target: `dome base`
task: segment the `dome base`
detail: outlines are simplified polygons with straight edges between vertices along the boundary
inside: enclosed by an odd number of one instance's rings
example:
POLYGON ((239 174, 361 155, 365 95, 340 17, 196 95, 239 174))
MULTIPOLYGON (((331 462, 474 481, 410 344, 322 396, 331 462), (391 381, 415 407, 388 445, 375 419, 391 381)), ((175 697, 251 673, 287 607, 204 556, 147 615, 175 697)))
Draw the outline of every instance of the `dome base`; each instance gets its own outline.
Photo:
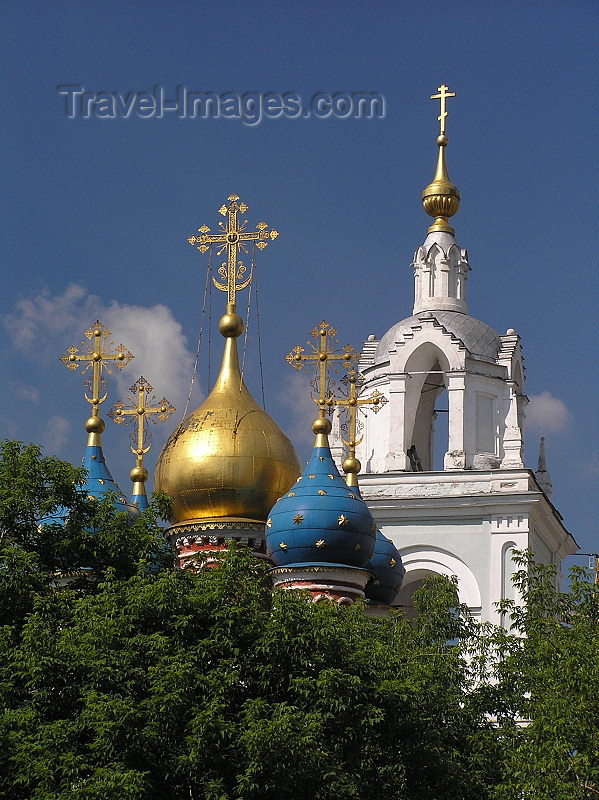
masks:
POLYGON ((177 553, 179 567, 191 566, 198 554, 208 551, 226 551, 229 541, 234 540, 251 548, 258 557, 267 559, 265 541, 265 527, 264 522, 239 518, 224 519, 192 520, 176 524, 167 529, 165 533, 177 553))
POLYGON ((324 563, 316 565, 293 564, 282 567, 276 567, 269 571, 275 589, 299 589, 309 591, 314 601, 329 599, 340 605, 349 605, 359 599, 364 599, 364 588, 372 576, 371 572, 362 568, 350 567, 340 564, 329 564, 324 563))

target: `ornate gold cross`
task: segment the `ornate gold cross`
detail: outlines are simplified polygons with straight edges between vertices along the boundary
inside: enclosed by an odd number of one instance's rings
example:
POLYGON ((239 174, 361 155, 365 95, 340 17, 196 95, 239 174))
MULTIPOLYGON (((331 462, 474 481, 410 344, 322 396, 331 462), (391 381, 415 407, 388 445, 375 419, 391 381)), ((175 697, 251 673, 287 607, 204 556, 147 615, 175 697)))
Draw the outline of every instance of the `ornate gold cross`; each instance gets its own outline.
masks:
POLYGON ((226 225, 219 221, 220 233, 210 233, 210 228, 204 225, 198 229, 199 236, 193 235, 188 238, 188 242, 193 245, 202 253, 206 252, 213 243, 222 245, 217 249, 217 255, 221 255, 226 249, 227 253, 227 261, 222 264, 218 271, 224 283, 218 281, 213 277, 214 284, 219 290, 228 292, 228 304, 235 305, 236 293, 248 286, 253 276, 243 278, 248 269, 238 257, 238 249, 248 252, 245 243, 254 242, 259 249, 264 249, 267 245, 269 240, 273 240, 280 234, 275 230, 269 230, 267 224, 263 222, 258 223, 256 231, 246 231, 247 219, 239 225, 238 214, 245 214, 249 207, 243 202, 238 202, 240 198, 233 194, 228 197, 229 205, 224 205, 218 210, 222 215, 228 217, 226 225))
POLYGON ((440 122, 440 135, 445 136, 445 119, 447 115, 446 106, 446 98, 455 97, 457 93, 448 91, 448 87, 443 83, 438 89, 439 94, 431 95, 431 99, 440 99, 440 110, 441 112, 438 118, 440 122))
POLYGON ((136 395, 136 399, 127 398, 128 406, 119 401, 113 407, 108 414, 119 426, 124 420, 127 426, 133 420, 134 428, 130 435, 130 439, 134 444, 130 446, 132 451, 137 457, 137 464, 141 467, 143 455, 149 451, 151 444, 151 433, 147 428, 149 420, 156 424, 156 419, 151 415, 156 415, 158 419, 162 421, 166 420, 175 409, 164 396, 156 405, 151 405, 152 401, 157 400, 156 395, 149 396, 154 390, 152 385, 142 377, 129 389, 131 393, 136 395))
POLYGON ((319 405, 319 416, 324 417, 336 403, 332 390, 333 384, 328 375, 329 369, 338 372, 334 362, 341 362, 346 371, 358 360, 359 355, 355 349, 348 344, 341 347, 335 337, 337 333, 324 319, 319 325, 312 330, 310 335, 315 339, 315 343, 306 342, 311 351, 306 351, 302 346, 298 345, 286 357, 287 362, 296 370, 301 370, 305 364, 307 374, 313 367, 317 373, 311 382, 311 386, 318 392, 318 399, 312 398, 319 405))
POLYGON ((85 398, 92 406, 92 416, 97 417, 99 412, 99 404, 105 401, 107 381, 103 376, 103 369, 109 374, 113 374, 108 365, 112 363, 116 364, 117 368, 122 370, 134 356, 130 351, 121 344, 115 347, 113 341, 106 341, 111 335, 110 331, 97 320, 84 334, 91 343, 82 342, 83 352, 73 345, 67 351, 60 359, 71 371, 75 371, 83 363, 87 363, 81 374, 85 375, 92 367, 92 376, 86 380, 85 385, 86 389, 85 398), (92 393, 90 397, 87 392, 92 393))
POLYGON ((358 412, 362 406, 371 406, 373 412, 377 413, 387 402, 387 398, 376 389, 368 396, 360 395, 360 388, 364 382, 364 377, 351 368, 341 382, 347 386, 347 393, 343 398, 335 397, 335 405, 347 410, 348 416, 348 421, 342 428, 348 431, 348 441, 342 437, 342 441, 348 448, 348 457, 342 465, 347 475, 347 483, 351 486, 357 485, 356 475, 361 470, 361 464, 356 458, 356 447, 362 441, 363 437, 357 438, 358 430, 358 412))

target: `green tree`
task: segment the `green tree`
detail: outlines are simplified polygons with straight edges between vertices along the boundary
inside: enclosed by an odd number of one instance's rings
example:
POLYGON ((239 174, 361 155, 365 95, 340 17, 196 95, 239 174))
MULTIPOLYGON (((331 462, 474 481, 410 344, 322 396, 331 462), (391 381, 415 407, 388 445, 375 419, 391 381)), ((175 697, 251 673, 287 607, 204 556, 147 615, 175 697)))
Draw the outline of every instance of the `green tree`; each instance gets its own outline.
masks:
POLYGON ((531 553, 523 553, 516 557, 521 568, 514 578, 524 603, 504 602, 501 610, 511 619, 512 631, 495 630, 487 642, 495 651, 495 674, 494 699, 498 722, 498 732, 503 752, 502 777, 492 795, 500 800, 531 798, 535 800, 574 800, 599 797, 599 586, 590 582, 586 570, 573 569, 570 591, 566 592, 555 591, 555 568, 536 564, 531 553))
POLYGON ((496 733, 475 696, 462 648, 477 632, 456 606, 455 586, 442 578, 435 581, 416 598, 422 613, 413 627, 398 614, 387 620, 370 620, 359 604, 349 608, 310 603, 300 592, 271 593, 266 566, 245 549, 232 547, 217 569, 174 571, 164 555, 162 532, 155 522, 165 505, 155 505, 134 524, 110 500, 96 504, 81 491, 82 473, 56 460, 42 458, 37 448, 5 443, 0 464, 0 514, 2 537, 0 556, 0 796, 12 800, 120 799, 201 800, 340 800, 380 798, 484 800, 494 782, 497 760, 496 733), (39 523, 59 508, 69 510, 66 525, 39 523), (69 572, 86 576, 61 586, 56 574, 69 572))

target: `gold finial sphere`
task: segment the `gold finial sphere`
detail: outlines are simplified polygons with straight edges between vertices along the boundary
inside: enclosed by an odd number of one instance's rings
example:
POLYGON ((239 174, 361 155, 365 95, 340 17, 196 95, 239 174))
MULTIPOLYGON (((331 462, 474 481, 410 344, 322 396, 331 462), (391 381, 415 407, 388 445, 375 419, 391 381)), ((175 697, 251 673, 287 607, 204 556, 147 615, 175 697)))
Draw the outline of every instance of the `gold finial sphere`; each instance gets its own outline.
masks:
POLYGON ((436 144, 441 147, 443 147, 447 146, 448 142, 448 140, 446 136, 442 134, 437 137, 436 144))
POLYGON ((88 433, 96 433, 100 434, 104 432, 105 428, 105 424, 103 420, 99 417, 90 417, 85 424, 85 428, 88 433))
POLYGON ((344 460, 342 465, 343 469, 346 474, 359 474, 361 467, 361 463, 357 458, 353 457, 349 457, 344 460))
POLYGON ((97 353, 94 353, 93 356, 93 361, 97 362, 101 361, 102 357, 101 354, 97 353))
POLYGON ((145 409, 142 407, 138 407, 137 412, 137 414, 141 416, 145 413, 145 409))
POLYGON ((101 335, 101 330, 99 329, 95 329, 94 332, 94 336, 96 337, 100 337, 101 335))
POLYGON ((327 435, 331 433, 332 427, 330 420, 325 417, 318 417, 312 424, 312 430, 314 434, 323 434, 327 435))
POLYGON ((140 482, 144 483, 147 481, 149 474, 145 467, 141 466, 136 466, 131 470, 130 475, 130 480, 133 482, 140 482))
POLYGON ((219 330, 222 336, 226 338, 237 338, 242 334, 244 327, 242 318, 234 312, 232 313, 227 313, 221 317, 219 324, 219 330))

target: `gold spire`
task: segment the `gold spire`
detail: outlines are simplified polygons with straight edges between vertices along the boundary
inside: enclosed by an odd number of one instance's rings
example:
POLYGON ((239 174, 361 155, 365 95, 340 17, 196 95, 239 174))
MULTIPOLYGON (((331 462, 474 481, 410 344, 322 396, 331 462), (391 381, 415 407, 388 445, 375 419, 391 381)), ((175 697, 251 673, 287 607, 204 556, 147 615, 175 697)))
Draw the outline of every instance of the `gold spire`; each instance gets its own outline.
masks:
POLYGON ((363 437, 357 438, 358 428, 358 411, 361 406, 372 406, 373 413, 377 413, 387 402, 387 398, 376 389, 367 397, 360 394, 359 388, 364 384, 364 377, 352 368, 342 380, 348 388, 345 398, 335 398, 335 405, 348 410, 348 421, 345 427, 348 432, 348 441, 342 437, 343 442, 348 448, 348 456, 344 461, 342 466, 346 476, 346 482, 348 486, 358 486, 357 475, 361 469, 361 463, 356 457, 356 446, 361 443, 363 437))
POLYGON ((162 451, 156 469, 156 487, 173 497, 175 522, 242 526, 244 521, 265 522, 272 506, 292 485, 301 471, 301 465, 292 444, 271 417, 255 401, 246 387, 241 374, 236 340, 244 330, 243 321, 236 311, 236 293, 250 284, 253 275, 243 278, 248 268, 237 258, 239 249, 246 251, 244 243, 254 242, 260 250, 279 235, 262 221, 255 232, 245 232, 246 221, 240 227, 238 217, 249 208, 235 195, 230 195, 228 205, 221 206, 220 213, 228 217, 227 224, 220 223, 221 233, 212 234, 206 225, 197 230, 201 235, 187 239, 203 253, 213 244, 220 245, 217 255, 227 250, 227 261, 217 270, 224 282, 214 281, 216 287, 227 294, 226 312, 220 320, 219 329, 226 341, 220 373, 210 394, 203 404, 186 418, 170 437, 162 451))
POLYGON ((99 414, 99 405, 105 401, 107 396, 106 390, 107 382, 102 373, 104 369, 108 374, 113 374, 108 364, 114 362, 118 368, 122 370, 134 356, 130 351, 121 344, 115 347, 114 341, 105 342, 112 334, 101 322, 97 321, 85 332, 85 336, 91 343, 82 342, 83 352, 73 345, 67 351, 60 359, 71 371, 77 370, 81 363, 89 362, 82 372, 84 376, 92 367, 92 376, 85 381, 85 398, 92 406, 92 415, 87 421, 85 427, 89 434, 88 439, 88 445, 97 446, 101 445, 100 434, 104 431, 105 425, 99 414))
POLYGON ((135 384, 129 390, 136 398, 127 397, 128 407, 119 400, 107 414, 119 425, 124 421, 127 426, 133 421, 134 429, 130 434, 130 438, 133 443, 130 447, 132 452, 136 455, 136 466, 131 470, 130 478, 133 483, 133 489, 132 493, 134 497, 146 494, 144 485, 148 477, 148 473, 143 464, 143 457, 149 450, 151 446, 151 433, 148 429, 149 420, 156 424, 155 415, 161 421, 165 421, 175 409, 164 396, 157 405, 151 406, 152 401, 157 400, 156 395, 149 396, 154 390, 152 386, 142 375, 135 384))
POLYGON ((456 92, 449 92, 447 85, 443 84, 438 88, 438 94, 431 95, 431 99, 440 99, 440 114, 438 118, 440 125, 440 133, 437 139, 439 150, 436 170, 433 182, 426 187, 422 194, 422 200, 425 211, 436 220, 428 229, 428 232, 441 231, 454 234, 455 230, 447 220, 459 210, 460 194, 457 188, 450 180, 447 170, 445 158, 445 148, 448 142, 445 132, 447 112, 446 103, 447 98, 456 96, 456 92))
MULTIPOLYGON (((341 347, 335 337, 338 333, 324 320, 310 332, 316 343, 306 342, 311 351, 306 352, 302 346, 298 345, 287 355, 286 360, 294 369, 300 370, 306 365, 307 375, 318 364, 318 374, 311 380, 310 384, 318 393, 318 400, 312 394, 312 398, 319 408, 319 420, 324 420, 335 404, 335 400, 333 392, 334 383, 329 377, 329 370, 338 371, 334 363, 341 361, 346 371, 358 360, 359 355, 355 349, 348 344, 341 347)), ((328 425, 317 424, 317 431, 313 424, 313 430, 317 436, 316 446, 329 446, 326 437, 332 427, 328 425)))

